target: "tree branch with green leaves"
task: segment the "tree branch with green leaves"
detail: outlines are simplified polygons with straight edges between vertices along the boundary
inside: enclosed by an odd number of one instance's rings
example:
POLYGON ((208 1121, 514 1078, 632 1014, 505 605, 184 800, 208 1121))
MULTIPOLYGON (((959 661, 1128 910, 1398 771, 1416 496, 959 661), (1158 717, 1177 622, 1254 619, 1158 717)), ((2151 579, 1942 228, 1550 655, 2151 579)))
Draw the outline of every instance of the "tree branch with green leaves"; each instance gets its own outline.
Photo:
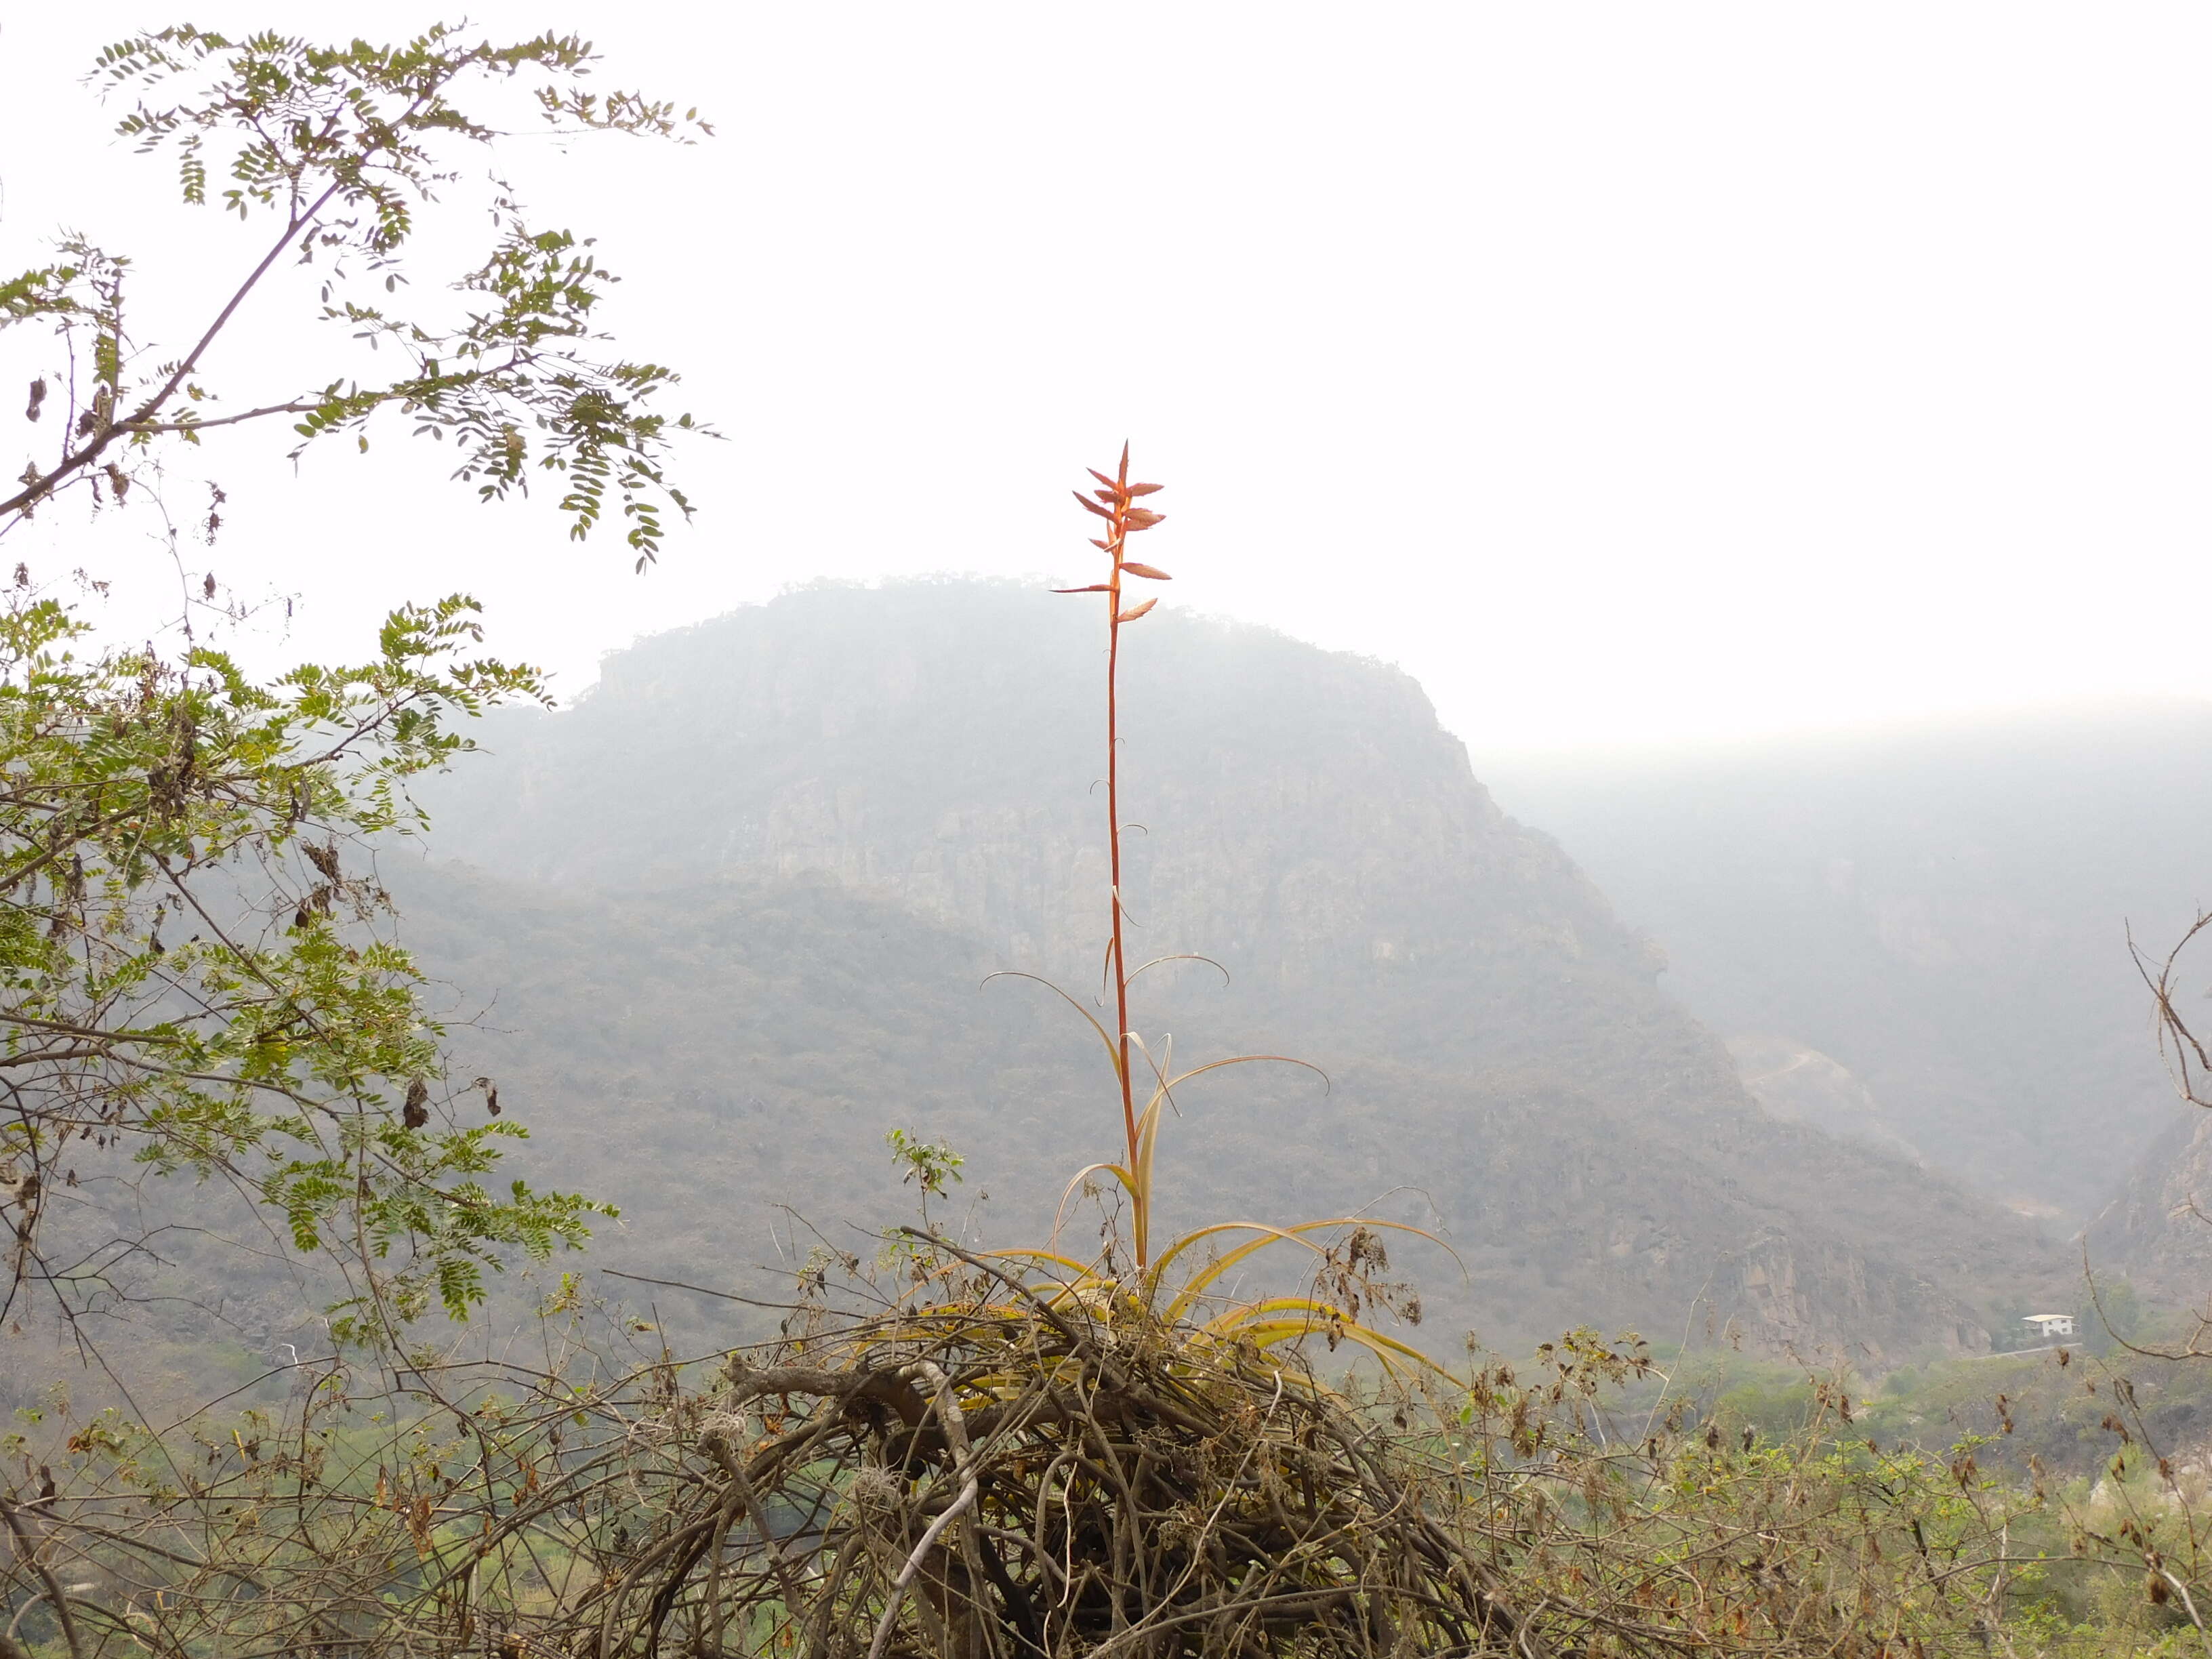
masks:
MULTIPOLYGON (((116 648, 94 635, 94 580, 71 596, 19 566, 0 603, 0 1322, 37 1286, 70 1325, 132 1297, 117 1275, 155 1260, 195 1183, 227 1183, 273 1256, 322 1255, 349 1279, 332 1333, 386 1343, 429 1309, 465 1316, 502 1260, 581 1243, 598 1205, 492 1179, 503 1146, 523 1134, 489 1081, 447 1079, 441 1037, 373 865, 376 842, 422 828, 409 782, 466 754, 465 720, 493 704, 544 696, 536 672, 483 654, 477 605, 464 595, 392 611, 364 660, 258 678, 188 625, 179 648, 116 648)), ((136 331, 140 276, 130 256, 70 234, 46 263, 0 283, 0 344, 48 337, 53 362, 29 382, 23 411, 37 447, 0 507, 0 536, 83 495, 94 507, 161 501, 164 458, 217 430, 289 429, 290 454, 382 422, 457 447, 455 476, 497 501, 551 473, 574 538, 616 520, 641 571, 690 503, 665 471, 678 438, 708 429, 659 405, 678 376, 612 350, 595 319, 614 280, 583 236, 530 222, 508 185, 485 175, 490 242, 445 276, 446 299, 409 307, 425 231, 455 211, 475 157, 532 131, 691 141, 712 130, 693 112, 624 90, 594 91, 589 43, 551 32, 501 45, 441 24, 397 46, 325 45, 273 31, 233 38, 185 25, 130 37, 102 51, 89 80, 127 106, 115 130, 141 152, 168 157, 185 208, 220 207, 254 237, 235 277, 179 343, 149 342, 136 331), (234 406, 210 368, 283 324, 271 271, 290 261, 319 283, 308 318, 341 329, 325 368, 234 406), (365 341, 394 372, 379 380, 339 373, 365 341)))
POLYGON ((136 100, 116 130, 142 151, 172 156, 185 204, 220 207, 268 233, 234 289, 180 355, 165 358, 131 326, 131 261, 79 236, 64 239, 52 261, 0 283, 0 331, 36 325, 52 330, 61 362, 30 381, 24 410, 34 423, 61 404, 56 430, 0 500, 0 537, 72 488, 123 499, 166 442, 197 443, 211 429, 289 418, 296 457, 314 443, 349 433, 363 449, 380 416, 457 447, 456 473, 489 501, 526 489, 532 472, 555 474, 572 538, 586 538, 612 511, 641 571, 659 555, 670 512, 689 518, 692 504, 665 471, 676 438, 707 431, 690 413, 664 414, 655 400, 678 380, 672 368, 608 355, 593 315, 617 277, 567 228, 533 228, 510 189, 492 180, 493 240, 478 261, 448 277, 459 317, 396 313, 421 212, 462 176, 459 157, 509 137, 495 116, 518 101, 554 134, 605 132, 689 140, 712 131, 697 115, 630 92, 589 90, 591 46, 574 34, 467 45, 456 27, 439 25, 401 46, 327 47, 270 32, 234 39, 184 25, 122 40, 101 52, 94 80, 136 100), (240 327, 272 269, 288 258, 321 272, 318 316, 374 348, 392 347, 398 371, 386 379, 335 374, 230 413, 206 368, 216 346, 240 327))
POLYGON ((370 1248, 353 1266, 403 1317, 435 1303, 459 1316, 483 1296, 483 1267, 507 1249, 538 1255, 581 1241, 592 1206, 580 1198, 481 1184, 518 1125, 493 1116, 465 1127, 431 1111, 441 1030, 423 1011, 414 963, 382 927, 392 908, 363 848, 373 839, 423 827, 405 785, 473 746, 455 724, 491 703, 543 695, 532 669, 463 654, 482 640, 474 603, 459 597, 392 613, 370 660, 256 682, 222 652, 198 646, 172 663, 149 653, 73 653, 88 625, 52 598, 19 586, 0 610, 0 1146, 2 1208, 14 1232, 8 1298, 46 1274, 41 1235, 52 1194, 122 1157, 158 1173, 224 1176, 282 1219, 295 1249, 370 1248))

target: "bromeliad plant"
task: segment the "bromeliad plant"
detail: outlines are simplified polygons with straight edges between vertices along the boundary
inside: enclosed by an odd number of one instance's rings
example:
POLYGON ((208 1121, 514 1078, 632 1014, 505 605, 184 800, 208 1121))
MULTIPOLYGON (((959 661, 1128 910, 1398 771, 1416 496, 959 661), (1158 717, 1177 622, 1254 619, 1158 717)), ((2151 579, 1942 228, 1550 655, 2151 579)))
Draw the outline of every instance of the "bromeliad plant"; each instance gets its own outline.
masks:
MULTIPOLYGON (((1158 486, 1130 482, 1127 451, 1084 505, 1105 524, 1106 580, 1072 591, 1104 594, 1108 605, 1109 930, 1105 972, 1114 1028, 1062 989, 1108 1051, 1121 1114, 1122 1156, 1080 1171, 1067 1193, 1103 1175, 1127 1198, 1133 1228, 1127 1256, 1112 1237, 1090 1262, 1048 1247, 975 1254, 926 1229, 901 1230, 894 1284, 875 1282, 848 1257, 848 1285, 808 1273, 782 1341, 734 1356, 719 1384, 671 1407, 687 1465, 652 1550, 606 1572, 570 1615, 529 1632, 541 1640, 591 1632, 601 1654, 652 1649, 665 1630, 683 1632, 703 1650, 951 1656, 1229 1653, 1370 1655, 1507 1650, 1523 1628, 1503 1582, 1442 1512, 1443 1465, 1402 1455, 1435 1419, 1420 1398, 1443 1375, 1413 1349, 1364 1322, 1376 1304, 1419 1316, 1401 1287, 1383 1283, 1382 1224, 1339 1217, 1284 1226, 1240 1219, 1215 1222, 1159 1245, 1152 1234, 1159 1135, 1179 1086, 1206 1072, 1284 1056, 1239 1055, 1178 1072, 1132 1030, 1130 985, 1152 965, 1126 962, 1117 684, 1122 630, 1154 607, 1127 598, 1125 582, 1169 578, 1127 555, 1127 538, 1163 521, 1143 501, 1158 486), (1222 1277, 1263 1249, 1287 1243, 1315 1265, 1309 1293, 1219 1305, 1222 1277), (1313 1337, 1365 1348, 1382 1359, 1395 1440, 1371 1404, 1322 1384, 1311 1370, 1313 1337)), ((926 1186, 937 1164, 915 1162, 922 1144, 894 1137, 894 1151, 926 1186)))
POLYGON ((1081 1263, 1054 1250, 1019 1250, 1007 1255, 1074 1274, 1068 1289, 1094 1297, 1110 1285, 1173 1328, 1202 1309, 1223 1276, 1265 1249, 1284 1242, 1304 1248, 1316 1258, 1315 1296, 1268 1297, 1217 1312, 1200 1328, 1209 1336, 1239 1340, 1265 1347, 1323 1333, 1332 1348, 1346 1340, 1373 1351, 1388 1364, 1404 1358, 1427 1364, 1416 1351, 1361 1322, 1363 1311, 1381 1305, 1418 1321, 1419 1300, 1376 1276, 1389 1267, 1378 1228, 1420 1232, 1401 1224, 1337 1216, 1284 1226, 1241 1219, 1208 1223, 1153 1250, 1152 1227, 1159 1138, 1177 1087, 1206 1073, 1237 1065, 1273 1062, 1320 1071, 1308 1062, 1278 1054, 1237 1054, 1176 1073, 1170 1042, 1156 1055, 1132 1028, 1129 987, 1145 971, 1174 961, 1211 961, 1184 953, 1158 957, 1131 967, 1127 961, 1121 790, 1119 676, 1122 629, 1153 611, 1157 596, 1131 602, 1124 582, 1171 580, 1169 572, 1129 556, 1128 538, 1162 524, 1165 515, 1141 504, 1164 486, 1131 480, 1127 444, 1114 475, 1087 468, 1097 487, 1074 498, 1104 529, 1091 543, 1109 561, 1106 580, 1054 592, 1104 595, 1108 623, 1106 712, 1109 930, 1103 970, 1115 1025, 1111 1032, 1075 996, 1049 986, 1089 1022, 1107 1050, 1119 1097, 1124 1138, 1122 1158, 1089 1164, 1071 1181, 1060 1207, 1091 1176, 1109 1176, 1127 1198, 1135 1274, 1127 1283, 1115 1273, 1111 1244, 1097 1262, 1081 1263), (1201 1245, 1210 1249, 1237 1241, 1170 1290, 1169 1269, 1201 1245), (1345 1231, 1349 1234, 1339 1246, 1323 1245, 1313 1237, 1345 1231), (1144 1104, 1139 1108, 1140 1062, 1144 1104))
POLYGON ((1127 1145, 1125 1164, 1109 1167, 1130 1194, 1133 1208, 1134 1246, 1139 1267, 1147 1265, 1152 1152, 1158 1127, 1156 1113, 1149 1109, 1141 1125, 1134 1109, 1132 1060, 1134 1040, 1130 1029, 1122 890, 1122 822, 1120 811, 1118 676, 1121 628, 1147 615, 1158 604, 1156 596, 1123 609, 1123 579, 1129 576, 1162 582, 1171 579, 1167 572, 1127 557, 1127 538, 1163 522, 1164 515, 1135 504, 1141 498, 1157 493, 1164 486, 1128 480, 1128 449, 1126 443, 1115 477, 1088 469, 1102 487, 1091 497, 1077 491, 1074 498, 1085 511, 1105 520, 1108 534, 1091 543, 1109 556, 1109 580, 1059 592, 1103 592, 1107 597, 1109 647, 1106 687, 1108 836, 1110 892, 1109 941, 1106 962, 1114 994, 1116 1035, 1108 1042, 1119 1087, 1127 1145))

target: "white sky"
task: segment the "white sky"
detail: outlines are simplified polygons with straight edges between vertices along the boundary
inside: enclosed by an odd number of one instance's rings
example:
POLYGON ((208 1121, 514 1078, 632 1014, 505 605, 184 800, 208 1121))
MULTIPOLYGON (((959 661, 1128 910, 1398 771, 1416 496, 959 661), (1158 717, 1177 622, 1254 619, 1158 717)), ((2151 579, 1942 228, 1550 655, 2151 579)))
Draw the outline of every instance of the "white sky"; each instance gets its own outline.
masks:
MULTIPOLYGON (((611 140, 562 155, 532 139, 509 159, 542 218, 592 233, 626 282, 611 321, 629 350, 684 369, 689 403, 732 438, 684 459, 702 518, 640 579, 615 541, 572 547, 545 507, 483 510, 422 444, 314 456, 297 482, 241 439, 210 457, 234 499, 214 567, 236 586, 300 596, 287 652, 343 656, 390 602, 465 586, 489 602, 495 644, 581 689, 602 652, 812 578, 947 570, 1089 574, 1085 522, 1065 493, 1129 435, 1170 520, 1144 544, 1185 603, 1400 662, 1477 750, 1687 740, 2123 692, 2212 696, 2205 464, 2212 373, 2212 105, 2202 90, 2212 14, 2199 4, 1506 5, 535 4, 471 7, 489 31, 577 27, 599 42, 607 78, 700 104, 721 136, 693 152, 611 140)), ((83 9, 0 7, 0 264, 20 269, 64 222, 137 254, 150 332, 164 281, 194 301, 250 263, 255 238, 167 204, 166 167, 131 156, 75 74, 119 24, 83 9)), ((412 4, 294 5, 258 15, 330 34, 398 33, 436 14, 412 4)), ((237 403, 289 393, 298 335, 211 365, 237 403)), ((131 571, 143 546, 111 525, 25 545, 40 560, 131 571)), ((0 436, 22 447, 16 391, 3 392, 0 436)))

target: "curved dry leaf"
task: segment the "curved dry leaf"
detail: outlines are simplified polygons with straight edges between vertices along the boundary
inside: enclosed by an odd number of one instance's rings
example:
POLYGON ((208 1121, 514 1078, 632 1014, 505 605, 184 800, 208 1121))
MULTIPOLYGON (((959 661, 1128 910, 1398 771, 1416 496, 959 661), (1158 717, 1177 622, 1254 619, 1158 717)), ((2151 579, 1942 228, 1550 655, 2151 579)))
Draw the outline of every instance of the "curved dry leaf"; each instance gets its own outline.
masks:
POLYGON ((1133 621, 1152 610, 1158 602, 1158 599, 1150 599, 1120 613, 1115 617, 1116 623, 1133 621))
POLYGON ((1124 562, 1119 568, 1125 573, 1152 580, 1173 580, 1169 574, 1148 564, 1136 562, 1124 562))

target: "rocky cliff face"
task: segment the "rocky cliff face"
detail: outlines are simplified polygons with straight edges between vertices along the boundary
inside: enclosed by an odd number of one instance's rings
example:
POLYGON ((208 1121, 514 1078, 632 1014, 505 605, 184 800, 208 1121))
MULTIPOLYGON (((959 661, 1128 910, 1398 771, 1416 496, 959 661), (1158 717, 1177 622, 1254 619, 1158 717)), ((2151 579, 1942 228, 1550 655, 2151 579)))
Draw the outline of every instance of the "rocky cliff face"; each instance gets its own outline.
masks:
MULTIPOLYGON (((721 875, 821 873, 1000 936, 1028 965, 1068 966, 1094 953, 1103 908, 1103 797, 1090 787, 1103 767, 1103 652, 1091 606, 1018 587, 949 583, 878 591, 815 590, 641 646, 609 661, 601 684, 572 712, 501 732, 501 759, 473 768, 448 808, 448 832, 529 878, 644 890, 721 875), (496 824, 485 810, 508 799, 520 807, 496 824)), ((1320 653, 1261 630, 1224 628, 1168 612, 1132 629, 1124 672, 1124 793, 1145 826, 1130 842, 1129 903, 1283 984, 1310 984, 1346 961, 1408 968, 1475 950, 1583 959, 1648 978, 1658 965, 1553 844, 1506 821, 1411 679, 1379 664, 1320 653)))
POLYGON ((2101 1275, 2124 1275, 2146 1296, 2184 1307, 2203 1307, 2212 1279, 2212 1113, 2175 1103, 2166 1131, 2148 1149, 2112 1201, 2093 1220, 2086 1237, 2091 1266, 2101 1275))
MULTIPOLYGON (((1125 884, 1143 956, 1203 951, 1232 978, 1182 963, 1149 975, 1137 1024, 1214 1053, 1253 1048, 1311 1058, 1339 1079, 1331 1097, 1229 1091, 1176 1133, 1185 1157, 1285 1213, 1336 1211, 1413 1187, 1466 1260, 1466 1289, 1443 1297, 1483 1329, 1534 1334, 1567 1322, 1741 1329, 1768 1346, 1865 1343, 1873 1352, 1986 1346, 1982 1303, 2053 1269, 2044 1246, 2019 1223, 1907 1164, 1771 1118, 1745 1097, 1727 1051, 1656 988, 1658 949, 1627 928, 1553 840, 1502 815, 1415 684, 1396 671, 1252 630, 1159 613, 1133 631, 1125 658, 1124 807, 1137 823, 1125 884)), ((707 915, 742 933, 748 908, 817 883, 923 926, 933 939, 875 968, 890 988, 991 962, 1047 974, 1080 996, 1097 982, 1103 921, 1102 647, 1093 606, 1015 586, 951 583, 806 591, 611 659, 602 684, 570 712, 496 722, 489 757, 434 794, 436 851, 560 902, 580 938, 595 914, 651 905, 672 960, 707 915)), ((979 1066, 972 1095, 934 1109, 1001 1165, 994 1194, 1058 1193, 1052 1173, 1098 1151, 1036 1100, 1086 1115, 1083 1085, 1036 1058, 979 1066)), ((856 1158, 959 1039, 872 1072, 830 1158, 856 1158)), ((667 1066, 740 1063, 684 1022, 750 1017, 704 1009, 661 1021, 667 1066)), ((843 945, 801 934, 747 973, 801 983, 843 945)), ((594 1003, 546 984, 541 1018, 576 1031, 605 1018, 594 1003)), ((640 1063, 622 1086, 647 1097, 696 1085, 640 1063)), ((591 1086, 548 1076, 546 1109, 591 1086)), ((764 1030, 743 1038, 754 1064, 776 1041, 764 1030)), ((666 978, 641 948, 631 977, 666 978)), ((697 1002, 665 985, 657 1007, 697 1002)))

